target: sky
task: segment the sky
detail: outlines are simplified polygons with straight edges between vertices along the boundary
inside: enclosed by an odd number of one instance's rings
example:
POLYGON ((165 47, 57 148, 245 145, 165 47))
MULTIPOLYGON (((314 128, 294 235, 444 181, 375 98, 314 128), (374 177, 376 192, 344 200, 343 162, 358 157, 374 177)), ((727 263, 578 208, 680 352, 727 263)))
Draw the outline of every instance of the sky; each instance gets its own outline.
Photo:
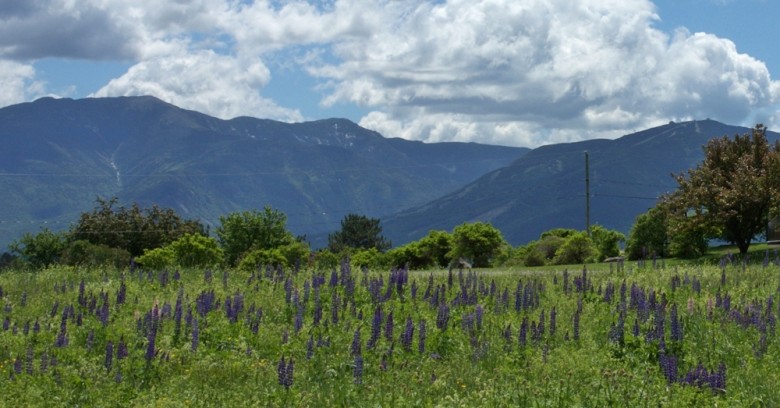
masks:
POLYGON ((780 128, 780 23, 780 0, 357 0, 285 1, 243 0, 1 0, 0 5, 0 107, 48 96, 72 98, 153 95, 169 103, 225 119, 248 116, 294 122, 342 116, 386 136, 431 142, 462 141, 527 147, 597 138, 613 138, 673 121, 710 118, 734 125, 766 124, 772 131, 780 128))

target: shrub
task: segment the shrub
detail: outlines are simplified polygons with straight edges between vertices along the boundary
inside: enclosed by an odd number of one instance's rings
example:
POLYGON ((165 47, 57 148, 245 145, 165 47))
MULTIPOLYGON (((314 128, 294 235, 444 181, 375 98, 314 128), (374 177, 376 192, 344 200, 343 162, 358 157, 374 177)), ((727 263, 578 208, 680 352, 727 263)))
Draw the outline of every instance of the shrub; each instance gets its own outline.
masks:
POLYGON ((165 247, 150 249, 144 251, 143 255, 136 258, 136 263, 147 269, 156 270, 160 270, 171 267, 176 263, 176 257, 174 251, 170 246, 165 246, 165 247))
POLYGON ((62 254, 61 262, 68 265, 75 266, 112 266, 116 268, 123 268, 129 264, 131 257, 130 253, 126 250, 119 248, 113 248, 106 245, 97 245, 85 240, 77 240, 70 243, 65 249, 62 254))
POLYGON ((561 247, 557 251, 553 262, 560 265, 565 264, 578 264, 587 262, 595 253, 592 242, 585 232, 579 232, 570 236, 569 236, 561 247))
POLYGON ((238 269, 248 271, 256 270, 262 266, 275 265, 290 266, 287 259, 279 248, 272 249, 258 249, 250 252, 239 261, 238 269))

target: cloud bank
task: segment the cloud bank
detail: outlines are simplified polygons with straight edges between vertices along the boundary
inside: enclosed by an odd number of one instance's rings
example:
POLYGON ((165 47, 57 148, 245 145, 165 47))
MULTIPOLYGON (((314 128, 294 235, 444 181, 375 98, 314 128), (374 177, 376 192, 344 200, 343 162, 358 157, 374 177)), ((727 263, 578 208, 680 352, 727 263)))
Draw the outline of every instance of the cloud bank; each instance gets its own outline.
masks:
POLYGON ((524 146, 617 136, 672 120, 711 118, 739 125, 761 120, 773 129, 780 125, 780 82, 772 80, 765 63, 739 52, 734 42, 705 33, 691 33, 682 28, 668 34, 655 27, 659 17, 653 3, 646 0, 483 0, 415 1, 411 0, 257 1, 217 0, 170 1, 70 0, 44 0, 0 6, 0 65, 2 104, 16 103, 45 92, 45 85, 36 80, 34 61, 44 58, 131 60, 131 68, 93 94, 99 96, 151 94, 183 107, 225 118, 246 115, 292 121, 305 119, 296 106, 281 106, 262 91, 275 78, 269 62, 284 59, 320 82, 315 95, 322 95, 321 105, 354 104, 367 112, 359 123, 387 136, 430 141, 465 141, 524 146))

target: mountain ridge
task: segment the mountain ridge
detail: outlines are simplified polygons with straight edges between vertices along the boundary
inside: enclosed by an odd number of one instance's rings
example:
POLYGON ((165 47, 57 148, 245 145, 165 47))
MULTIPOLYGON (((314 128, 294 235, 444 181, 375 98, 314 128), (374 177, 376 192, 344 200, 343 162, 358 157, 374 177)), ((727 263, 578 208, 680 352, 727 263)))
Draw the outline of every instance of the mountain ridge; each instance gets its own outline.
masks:
MULTIPOLYGON (((570 143, 543 146, 532 150, 505 167, 488 173, 462 188, 433 201, 398 213, 382 219, 387 236, 395 242, 406 242, 418 239, 432 229, 449 230, 461 223, 478 221, 489 222, 497 226, 512 245, 519 245, 537 239, 542 232, 554 228, 572 228, 581 230, 585 228, 585 152, 588 152, 590 173, 590 224, 598 224, 627 234, 636 216, 653 206, 660 195, 677 187, 671 175, 695 167, 704 157, 702 147, 712 138, 749 132, 749 128, 727 125, 708 119, 669 124, 637 132, 615 139, 596 139, 570 143)), ((780 138, 780 133, 767 132, 771 141, 780 138)))
POLYGON ((291 124, 246 116, 223 121, 195 111, 184 110, 153 97, 133 97, 70 99, 45 98, 0 109, 0 185, 6 193, 0 200, 0 245, 20 237, 23 232, 36 232, 41 227, 64 229, 83 212, 93 209, 96 197, 118 197, 124 206, 136 201, 143 206, 154 204, 173 208, 187 218, 197 218, 214 227, 219 217, 232 212, 271 206, 287 214, 291 231, 301 234, 318 234, 337 229, 342 217, 352 211, 376 217, 429 201, 519 157, 529 149, 462 143, 427 144, 386 137, 344 119, 326 119, 291 124))

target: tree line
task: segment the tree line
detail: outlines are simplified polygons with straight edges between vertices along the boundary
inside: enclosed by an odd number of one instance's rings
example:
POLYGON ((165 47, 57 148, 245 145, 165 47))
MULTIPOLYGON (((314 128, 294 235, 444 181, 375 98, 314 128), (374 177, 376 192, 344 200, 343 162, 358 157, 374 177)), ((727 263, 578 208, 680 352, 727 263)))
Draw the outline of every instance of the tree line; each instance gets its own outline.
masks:
POLYGON ((718 239, 735 244, 741 253, 746 253, 752 241, 764 233, 770 219, 780 216, 780 142, 769 143, 764 125, 756 125, 749 134, 711 139, 704 147, 705 158, 697 167, 673 176, 679 185, 675 191, 662 195, 655 206, 637 217, 628 237, 619 232, 595 224, 587 231, 559 228, 543 232, 539 239, 518 247, 509 245, 495 226, 482 222, 463 223, 450 231, 433 230, 420 239, 395 248, 383 235, 380 220, 357 214, 348 214, 341 222, 341 229, 328 236, 328 247, 312 252, 304 237, 296 237, 287 228, 286 214, 267 206, 260 210, 236 212, 220 217, 220 224, 212 234, 200 221, 184 219, 173 210, 156 206, 142 208, 135 203, 128 207, 120 205, 117 198, 97 199, 95 209, 82 214, 69 231, 58 233, 45 229, 36 234, 27 233, 11 244, 0 260, 0 264, 41 268, 56 263, 75 265, 114 265, 122 268, 132 262, 147 268, 214 266, 257 268, 263 265, 308 266, 333 269, 343 257, 349 257, 356 266, 375 267, 407 266, 413 269, 448 267, 454 260, 465 259, 476 267, 511 265, 532 266, 596 262, 620 256, 633 260, 654 257, 697 257, 706 253, 710 239, 718 239))

